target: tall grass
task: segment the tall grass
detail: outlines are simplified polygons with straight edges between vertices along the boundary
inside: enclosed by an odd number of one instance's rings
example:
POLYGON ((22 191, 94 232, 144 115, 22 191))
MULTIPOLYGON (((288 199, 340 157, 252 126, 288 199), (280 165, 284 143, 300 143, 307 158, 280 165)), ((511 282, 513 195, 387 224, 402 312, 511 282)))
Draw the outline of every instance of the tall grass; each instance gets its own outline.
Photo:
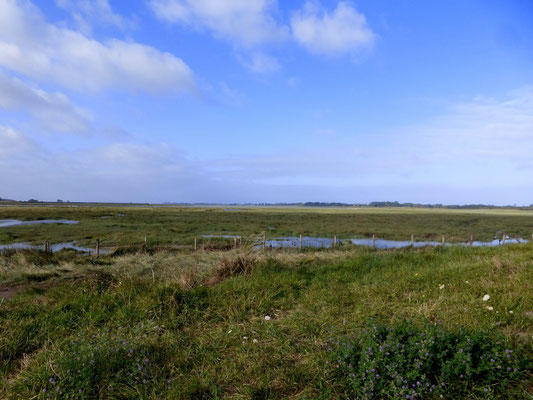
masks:
MULTIPOLYGON (((344 378, 335 375, 328 348, 331 339, 353 335, 360 337, 369 320, 393 326, 407 320, 416 319, 430 325, 438 323, 446 330, 488 331, 491 338, 500 333, 521 358, 532 358, 533 245, 512 245, 504 248, 438 248, 413 250, 379 251, 363 248, 314 252, 280 251, 250 253, 237 249, 230 252, 202 251, 192 254, 166 253, 124 255, 119 257, 104 257, 95 265, 79 259, 62 259, 31 268, 58 272, 55 287, 28 290, 0 303, 0 398, 6 398, 107 398, 185 399, 190 398, 350 398, 344 378), (489 301, 482 301, 485 294, 491 295, 489 301)), ((532 376, 526 374, 523 382, 511 381, 498 396, 524 398, 532 376)), ((494 398, 494 392, 478 392, 473 385, 464 395, 473 398, 494 398)), ((13 257, 3 262, 3 270, 27 263, 22 257, 13 257)))

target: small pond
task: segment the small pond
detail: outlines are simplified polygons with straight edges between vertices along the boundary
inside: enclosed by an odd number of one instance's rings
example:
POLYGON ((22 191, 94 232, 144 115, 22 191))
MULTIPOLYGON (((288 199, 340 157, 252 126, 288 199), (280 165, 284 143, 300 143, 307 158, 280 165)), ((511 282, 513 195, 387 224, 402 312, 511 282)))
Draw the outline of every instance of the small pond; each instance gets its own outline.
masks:
MULTIPOLYGON (((299 245, 299 237, 283 237, 279 238, 269 239, 265 241, 266 247, 279 248, 297 248, 299 245)), ((333 247, 333 238, 302 237, 302 247, 325 248, 333 247)), ((411 246, 411 241, 388 240, 375 238, 375 247, 379 249, 405 248, 411 246)), ((373 246, 372 238, 360 238, 356 239, 337 239, 337 244, 350 243, 361 246, 373 246)), ((502 239, 496 239, 487 242, 477 241, 473 241, 472 247, 490 247, 502 245, 502 239)), ((442 246, 442 243, 438 241, 414 241, 413 246, 417 248, 428 246, 442 246)), ((518 243, 526 243, 529 241, 518 238, 506 238, 505 244, 518 243)), ((445 242, 444 246, 470 246, 470 242, 456 243, 451 243, 445 242)), ((262 248, 262 244, 254 246, 257 248, 262 248)))
MULTIPOLYGON (((69 249, 81 252, 94 254, 96 249, 77 246, 72 242, 65 242, 67 243, 50 244, 50 251, 54 252, 58 252, 64 249, 69 249)), ((7 250, 43 250, 45 245, 33 245, 26 243, 11 243, 13 244, 0 245, 0 251, 7 250)), ((100 254, 106 254, 110 251, 100 248, 100 254)))
POLYGON ((25 225, 46 224, 76 224, 80 221, 66 220, 36 220, 30 221, 10 220, 0 220, 0 228, 9 227, 21 226, 25 225))

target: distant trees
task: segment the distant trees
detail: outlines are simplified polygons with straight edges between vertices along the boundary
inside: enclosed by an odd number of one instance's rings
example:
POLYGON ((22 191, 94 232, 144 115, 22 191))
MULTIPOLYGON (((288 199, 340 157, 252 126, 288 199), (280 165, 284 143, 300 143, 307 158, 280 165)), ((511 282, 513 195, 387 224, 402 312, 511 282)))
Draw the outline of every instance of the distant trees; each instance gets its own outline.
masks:
POLYGON ((309 207, 348 207, 353 205, 351 204, 342 203, 336 202, 305 202, 302 206, 309 207))

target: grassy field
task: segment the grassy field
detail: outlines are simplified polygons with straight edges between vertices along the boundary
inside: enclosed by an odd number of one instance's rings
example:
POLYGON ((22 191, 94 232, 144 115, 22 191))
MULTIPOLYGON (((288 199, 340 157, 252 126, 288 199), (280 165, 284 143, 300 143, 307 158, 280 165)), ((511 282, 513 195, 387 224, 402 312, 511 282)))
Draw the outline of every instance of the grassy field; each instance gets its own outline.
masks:
POLYGON ((369 237, 376 233, 378 238, 408 240, 413 233, 418 240, 440 240, 443 233, 450 242, 465 242, 473 235, 476 240, 491 240, 496 235, 506 234, 530 239, 533 232, 533 211, 496 209, 492 210, 395 209, 371 208, 350 209, 268 208, 194 208, 156 207, 38 206, 0 207, 0 219, 34 220, 39 219, 68 219, 81 221, 76 225, 36 225, 0 228, 0 244, 19 242, 32 242, 41 244, 45 239, 54 243, 76 241, 78 245, 93 245, 98 237, 104 246, 131 245, 143 243, 146 235, 152 244, 175 244, 192 243, 194 237, 206 234, 223 235, 241 235, 247 237, 262 237, 263 233, 269 237, 299 235, 346 238, 369 237))
MULTIPOLYGON (((15 399, 41 398, 248 399, 441 398, 532 399, 533 311, 533 243, 490 248, 449 247, 389 250, 350 246, 333 249, 293 249, 256 251, 248 244, 235 248, 212 244, 196 252, 171 246, 166 249, 131 247, 95 259, 69 250, 53 254, 34 251, 0 253, 0 398, 15 399), (396 351, 384 352, 391 345, 396 351)), ((218 209, 146 207, 0 207, 0 219, 73 219, 81 221, 78 225, 34 225, 0 229, 1 242, 38 241, 91 243, 99 236, 104 244, 141 244, 147 234, 151 244, 181 244, 200 234, 295 235, 354 237, 376 233, 379 237, 404 239, 413 233, 422 238, 439 238, 441 233, 458 242, 473 234, 480 239, 491 239, 496 230, 525 237, 533 228, 532 212, 513 210, 470 211, 373 209, 218 209)))
MULTIPOLYGON (((163 252, 102 257, 98 260, 77 257, 68 251, 50 256, 35 252, 6 254, 0 259, 1 283, 22 290, 14 296, 0 301, 0 398, 99 398, 196 399, 223 398, 262 399, 366 398, 350 390, 351 386, 332 361, 338 338, 361 336, 369 322, 393 326, 409 319, 427 333, 430 326, 454 332, 461 328, 467 332, 487 331, 490 338, 502 334, 488 356, 496 358, 497 348, 513 349, 513 357, 531 360, 533 352, 533 245, 525 244, 494 248, 436 248, 383 251, 361 248, 299 252, 294 250, 258 252, 247 249, 190 253, 163 252), (487 293, 491 300, 482 301, 487 293)), ((443 398, 531 398, 531 364, 521 364, 516 381, 475 381, 459 390, 448 381, 443 398)), ((389 398, 407 398, 395 391, 389 398)), ((438 386, 445 382, 439 376, 433 378, 438 386)))

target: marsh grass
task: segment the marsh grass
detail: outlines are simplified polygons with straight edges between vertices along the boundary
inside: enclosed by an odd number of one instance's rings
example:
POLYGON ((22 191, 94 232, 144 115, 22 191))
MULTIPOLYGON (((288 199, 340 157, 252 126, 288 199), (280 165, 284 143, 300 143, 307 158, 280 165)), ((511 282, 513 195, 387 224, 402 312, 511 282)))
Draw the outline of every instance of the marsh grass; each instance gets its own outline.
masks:
POLYGON ((499 238, 503 233, 529 239, 533 231, 533 212, 524 210, 457 210, 368 208, 360 209, 344 209, 250 208, 237 211, 227 212, 222 208, 148 207, 110 207, 106 206, 54 207, 48 206, 28 207, 0 207, 0 219, 36 220, 41 219, 67 219, 81 221, 75 225, 30 225, 0 229, 0 243, 29 242, 40 244, 45 240, 55 243, 75 241, 80 245, 93 247, 97 238, 103 247, 127 246, 140 247, 144 246, 144 238, 148 237, 149 245, 191 246, 196 236, 199 245, 213 246, 232 243, 233 239, 202 238, 202 235, 240 235, 260 242, 264 234, 271 238, 303 234, 304 236, 349 238, 378 236, 385 239, 408 240, 413 233, 420 240, 440 240, 442 233, 449 242, 466 242, 472 234, 476 240, 492 240, 496 234, 499 238))
MULTIPOLYGON (((58 254, 56 262, 32 266, 22 255, 2 259, 2 275, 15 279, 18 268, 58 273, 51 288, 26 291, 0 303, 0 398, 93 398, 199 399, 212 398, 351 398, 344 378, 335 375, 328 348, 331 339, 352 335, 362 338, 369 321, 392 326, 414 319, 441 326, 445 330, 489 331, 502 335, 515 353, 531 360, 533 300, 533 245, 511 245, 498 248, 433 248, 384 251, 351 247, 318 251, 289 250, 256 252, 251 259, 246 248, 218 251, 140 253, 101 257, 97 263, 58 254), (150 360, 138 370, 139 357, 129 357, 130 350, 150 360), (490 301, 481 300, 486 293, 490 295, 490 301)), ((525 398, 532 376, 526 374, 522 382, 511 381, 498 397, 525 398)), ((474 385, 463 394, 468 398, 495 398, 494 393, 481 391, 474 385)))

